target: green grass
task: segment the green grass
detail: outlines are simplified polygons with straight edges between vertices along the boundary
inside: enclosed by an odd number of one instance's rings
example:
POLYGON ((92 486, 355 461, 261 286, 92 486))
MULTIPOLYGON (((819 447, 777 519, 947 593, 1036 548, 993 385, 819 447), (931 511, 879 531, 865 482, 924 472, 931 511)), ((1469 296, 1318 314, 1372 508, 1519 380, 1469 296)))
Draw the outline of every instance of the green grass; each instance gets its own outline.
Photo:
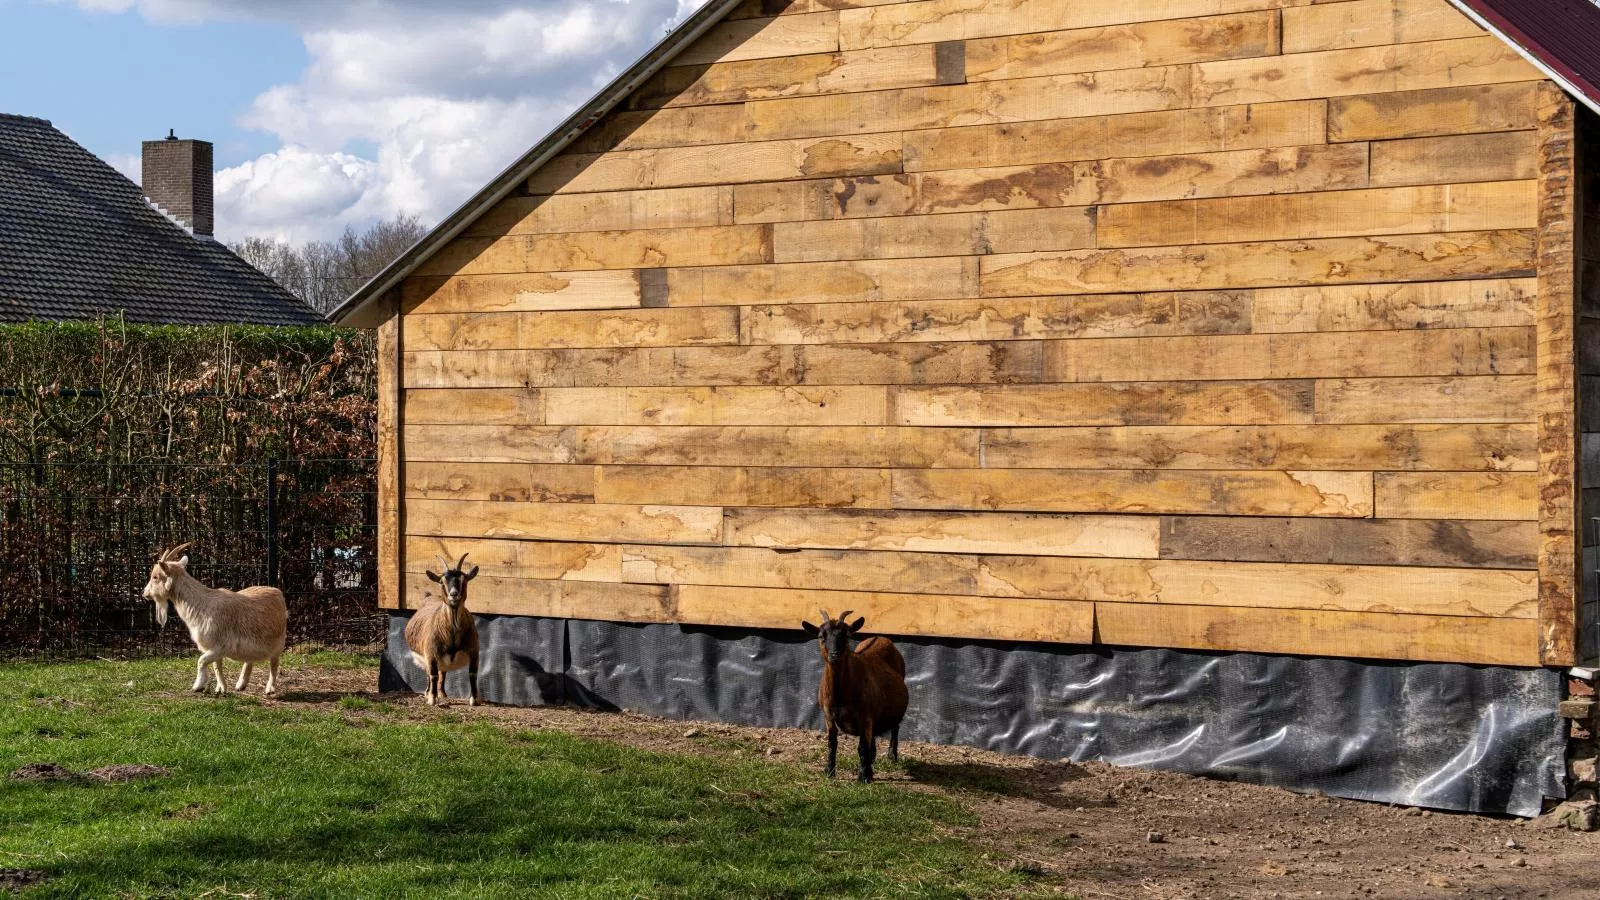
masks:
MULTIPOLYGON (((27 897, 253 895, 259 897, 961 897, 1025 893, 1027 876, 1006 870, 960 836, 977 822, 949 798, 882 785, 825 782, 810 767, 646 752, 547 731, 515 731, 479 722, 410 717, 385 704, 357 697, 308 709, 266 705, 253 697, 171 696, 193 677, 189 660, 0 665, 0 774, 32 762, 56 762, 78 771, 115 763, 149 763, 172 768, 171 777, 124 784, 0 781, 0 868, 43 870, 51 879, 26 890, 27 897)), ((322 653, 318 665, 371 665, 363 661, 322 653)))

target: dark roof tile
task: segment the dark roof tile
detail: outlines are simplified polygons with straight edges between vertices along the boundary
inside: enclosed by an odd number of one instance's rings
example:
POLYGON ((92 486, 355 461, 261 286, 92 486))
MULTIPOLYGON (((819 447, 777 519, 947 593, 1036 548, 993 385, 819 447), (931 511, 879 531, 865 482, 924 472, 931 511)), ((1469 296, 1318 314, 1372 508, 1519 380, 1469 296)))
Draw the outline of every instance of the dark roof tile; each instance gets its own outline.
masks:
POLYGON ((320 315, 216 241, 193 235, 146 202, 138 186, 42 119, 0 113, 0 321, 84 319, 120 311, 128 321, 157 324, 250 323, 272 325, 312 324, 324 321, 320 315))

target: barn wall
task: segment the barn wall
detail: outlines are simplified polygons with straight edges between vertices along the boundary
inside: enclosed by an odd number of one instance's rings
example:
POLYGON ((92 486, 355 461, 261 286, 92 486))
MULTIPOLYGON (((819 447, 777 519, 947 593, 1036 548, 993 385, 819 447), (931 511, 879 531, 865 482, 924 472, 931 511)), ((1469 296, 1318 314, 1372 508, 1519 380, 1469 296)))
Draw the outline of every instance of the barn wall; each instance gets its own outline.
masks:
POLYGON ((486 613, 787 628, 820 606, 866 613, 873 630, 914 635, 1523 665, 1540 664, 1540 467, 1537 250, 1541 195, 1538 73, 1440 0, 1117 0, 940 0, 872 5, 803 0, 772 16, 751 5, 705 38, 404 283, 399 334, 401 579, 388 605, 416 606, 430 586, 420 574, 441 550, 482 564, 473 604, 486 613))
POLYGON ((1579 273, 1580 285, 1578 339, 1581 351, 1578 356, 1582 462, 1580 470, 1582 480, 1583 570, 1584 581, 1580 639, 1580 657, 1586 664, 1600 663, 1600 545, 1595 519, 1600 516, 1600 167, 1600 117, 1585 109, 1580 112, 1578 123, 1580 220, 1579 225, 1579 273))

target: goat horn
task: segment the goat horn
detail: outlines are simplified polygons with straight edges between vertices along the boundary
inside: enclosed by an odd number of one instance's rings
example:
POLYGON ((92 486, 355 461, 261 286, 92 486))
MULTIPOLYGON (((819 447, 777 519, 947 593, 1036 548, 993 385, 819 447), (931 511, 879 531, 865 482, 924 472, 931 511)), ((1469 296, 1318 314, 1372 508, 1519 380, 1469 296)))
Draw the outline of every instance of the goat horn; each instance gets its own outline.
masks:
POLYGON ((442 568, 441 575, 450 570, 451 566, 447 558, 441 553, 437 553, 436 557, 442 568))
POLYGON ((463 553, 454 568, 458 571, 461 571, 465 560, 469 554, 467 553, 463 553))
POLYGON ((845 610, 840 614, 839 619, 840 622, 845 622, 853 611, 854 610, 845 610))
POLYGON ((823 623, 825 623, 831 619, 830 615, 825 609, 819 608, 819 612, 822 617, 823 623))
POLYGON ((160 558, 159 562, 166 562, 175 558, 183 551, 193 546, 195 542, 192 541, 183 543, 172 548, 165 552, 160 558))

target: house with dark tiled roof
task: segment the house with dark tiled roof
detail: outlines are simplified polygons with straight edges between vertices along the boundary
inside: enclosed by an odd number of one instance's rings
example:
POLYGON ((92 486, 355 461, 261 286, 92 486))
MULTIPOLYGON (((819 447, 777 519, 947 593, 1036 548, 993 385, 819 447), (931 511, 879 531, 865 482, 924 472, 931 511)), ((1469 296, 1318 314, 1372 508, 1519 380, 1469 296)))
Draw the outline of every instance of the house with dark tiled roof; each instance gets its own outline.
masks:
POLYGON ((203 141, 170 138, 144 143, 143 189, 43 119, 0 113, 0 322, 79 320, 119 314, 129 322, 156 324, 226 324, 299 325, 323 322, 323 317, 213 238, 211 145, 203 141))

